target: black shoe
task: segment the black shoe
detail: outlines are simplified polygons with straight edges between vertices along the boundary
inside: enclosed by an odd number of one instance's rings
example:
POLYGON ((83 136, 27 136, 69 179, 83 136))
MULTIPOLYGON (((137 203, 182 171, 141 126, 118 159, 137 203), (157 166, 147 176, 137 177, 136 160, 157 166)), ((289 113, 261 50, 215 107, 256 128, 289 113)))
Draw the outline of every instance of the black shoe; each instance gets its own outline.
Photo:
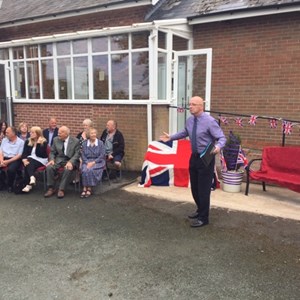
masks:
POLYGON ((197 211, 188 215, 188 218, 193 219, 197 219, 199 215, 199 214, 197 211))
POLYGON ((8 187, 8 191, 7 189, 8 193, 12 193, 13 192, 13 188, 12 187, 8 187))
POLYGON ((203 221, 199 219, 196 219, 196 220, 192 222, 190 226, 194 228, 198 227, 202 227, 209 224, 209 222, 207 221, 203 221))

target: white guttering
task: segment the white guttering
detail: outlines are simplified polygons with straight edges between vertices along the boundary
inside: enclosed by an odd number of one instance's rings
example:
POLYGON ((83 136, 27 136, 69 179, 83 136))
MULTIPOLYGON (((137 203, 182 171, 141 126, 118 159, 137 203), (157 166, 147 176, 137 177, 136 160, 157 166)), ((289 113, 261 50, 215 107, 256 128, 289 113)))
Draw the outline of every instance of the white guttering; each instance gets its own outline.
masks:
POLYGON ((151 5, 151 0, 139 0, 141 1, 131 2, 130 5, 128 3, 120 4, 109 4, 105 6, 97 7, 99 8, 92 7, 88 9, 78 8, 80 9, 75 9, 69 12, 62 13, 54 12, 46 16, 38 16, 34 17, 34 16, 24 20, 14 20, 0 23, 0 28, 5 28, 25 25, 42 22, 50 21, 67 18, 72 17, 85 15, 89 14, 109 11, 113 10, 117 10, 131 8, 139 6, 151 5))
POLYGON ((214 14, 202 16, 198 16, 194 18, 192 18, 188 21, 189 25, 193 25, 200 24, 216 22, 231 20, 246 18, 256 17, 263 16, 295 12, 300 11, 300 5, 293 5, 295 6, 282 7, 278 7, 270 9, 271 8, 253 10, 251 11, 247 10, 243 11, 236 11, 238 12, 231 11, 225 12, 218 14, 214 14))

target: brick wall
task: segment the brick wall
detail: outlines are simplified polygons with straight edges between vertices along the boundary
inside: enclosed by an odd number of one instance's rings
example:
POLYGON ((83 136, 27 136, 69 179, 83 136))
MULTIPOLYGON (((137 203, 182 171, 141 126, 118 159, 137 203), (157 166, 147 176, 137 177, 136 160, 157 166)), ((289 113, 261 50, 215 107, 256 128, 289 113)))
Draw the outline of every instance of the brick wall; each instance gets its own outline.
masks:
POLYGON ((23 121, 27 122, 30 127, 35 125, 44 128, 48 127, 48 120, 50 116, 56 117, 59 126, 64 125, 70 128, 72 137, 82 131, 82 121, 88 117, 94 122, 94 126, 98 131, 98 137, 105 128, 107 120, 112 119, 117 121, 119 130, 123 133, 125 141, 126 163, 126 168, 132 170, 140 170, 148 143, 147 136, 147 107, 144 105, 89 105, 55 104, 14 104, 14 122, 16 126, 23 121))
MULTIPOLYGON (((212 110, 253 115, 260 115, 280 117, 300 121, 300 13, 293 13, 262 17, 200 25, 194 27, 194 48, 212 48, 213 53, 212 64, 212 110)), ((281 121, 276 129, 270 129, 268 120, 258 120, 256 126, 249 126, 248 119, 244 118, 245 126, 241 128, 234 124, 234 120, 230 118, 230 124, 223 127, 227 134, 230 129, 240 134, 244 146, 251 148, 258 149, 265 145, 280 145, 282 140, 281 129, 281 121)), ((286 137, 286 145, 300 145, 300 127, 294 126, 292 134, 286 137)))
POLYGON ((153 106, 152 113, 152 122, 153 126, 152 128, 153 132, 152 140, 159 140, 159 138, 162 134, 163 130, 164 131, 168 132, 169 124, 169 108, 166 106, 158 105, 160 106, 153 106))

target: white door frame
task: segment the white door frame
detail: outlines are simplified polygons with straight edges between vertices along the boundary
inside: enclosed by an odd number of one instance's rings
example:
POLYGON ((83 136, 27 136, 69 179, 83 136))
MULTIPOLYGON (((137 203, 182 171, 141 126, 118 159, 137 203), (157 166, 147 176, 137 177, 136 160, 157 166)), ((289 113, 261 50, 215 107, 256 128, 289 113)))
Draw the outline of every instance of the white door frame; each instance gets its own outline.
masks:
MULTIPOLYGON (((199 49, 183 51, 178 51, 174 53, 174 87, 173 92, 172 106, 178 106, 178 86, 179 64, 179 57, 184 56, 202 55, 206 55, 206 75, 205 98, 205 109, 210 111, 211 103, 211 84, 212 62, 212 51, 211 47, 206 49, 199 49)), ((170 113, 169 118, 170 116, 169 131, 170 133, 174 133, 178 130, 177 126, 177 122, 178 114, 177 110, 173 108, 174 109, 170 109, 170 113)), ((186 84, 190 84, 192 82, 192 78, 187 78, 186 84)), ((188 72, 188 76, 193 76, 192 72, 188 72)), ((189 89, 189 92, 192 93, 192 89, 189 89)), ((194 95, 188 95, 189 98, 194 95)))
POLYGON ((11 92, 10 77, 9 75, 10 69, 7 61, 0 60, 0 64, 4 66, 5 85, 6 101, 6 110, 7 118, 6 120, 9 125, 13 125, 12 110, 12 103, 11 92))

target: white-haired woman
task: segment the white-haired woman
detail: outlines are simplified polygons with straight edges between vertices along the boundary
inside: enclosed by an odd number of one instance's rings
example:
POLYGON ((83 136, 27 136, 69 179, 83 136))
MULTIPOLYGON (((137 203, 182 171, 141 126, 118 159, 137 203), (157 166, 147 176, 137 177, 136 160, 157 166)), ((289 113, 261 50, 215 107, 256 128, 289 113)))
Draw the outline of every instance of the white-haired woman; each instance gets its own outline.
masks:
MULTIPOLYGON (((82 145, 84 141, 88 139, 89 133, 89 129, 93 127, 93 123, 91 119, 85 119, 82 124, 83 126, 83 131, 82 131, 76 136, 80 143, 80 147, 82 151, 82 145)), ((73 180, 73 184, 78 183, 80 179, 78 174, 76 174, 76 178, 73 180)), ((80 167, 81 165, 81 160, 80 158, 80 167)))
POLYGON ((79 139, 80 143, 81 146, 83 142, 83 141, 87 139, 88 137, 88 135, 89 129, 93 127, 93 123, 92 120, 88 119, 85 119, 82 124, 83 126, 83 131, 82 131, 77 135, 77 139, 79 139))
POLYGON ((82 161, 81 170, 83 190, 81 194, 81 198, 87 198, 91 196, 92 192, 92 188, 98 184, 101 180, 104 167, 106 163, 105 152, 105 148, 103 142, 97 138, 97 130, 92 128, 91 127, 89 134, 89 138, 83 142, 81 155, 82 161))
POLYGON ((32 186, 36 184, 36 179, 34 176, 35 171, 40 167, 46 165, 48 161, 47 144, 47 140, 43 136, 41 127, 35 126, 30 129, 30 136, 25 142, 22 155, 22 160, 25 170, 25 176, 24 180, 26 185, 22 191, 25 192, 29 192, 32 188, 32 186))

